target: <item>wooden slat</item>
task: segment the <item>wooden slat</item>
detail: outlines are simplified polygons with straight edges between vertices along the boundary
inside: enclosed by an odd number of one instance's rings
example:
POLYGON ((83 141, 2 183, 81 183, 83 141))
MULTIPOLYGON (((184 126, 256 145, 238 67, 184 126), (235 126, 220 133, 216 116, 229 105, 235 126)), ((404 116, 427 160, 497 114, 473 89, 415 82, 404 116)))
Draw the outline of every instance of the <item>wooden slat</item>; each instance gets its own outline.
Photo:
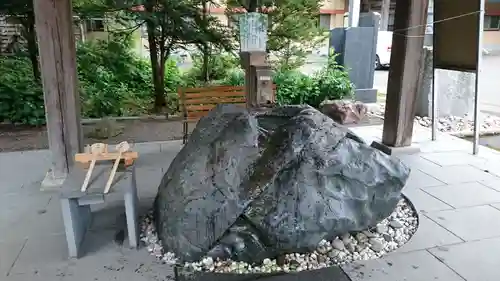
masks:
POLYGON ((185 101, 185 105, 203 105, 210 104, 229 103, 245 103, 246 99, 243 97, 229 97, 225 98, 209 97, 205 97, 207 98, 191 99, 185 101))
POLYGON ((198 119, 207 115, 209 111, 197 111, 193 112, 188 112, 187 115, 188 120, 190 119, 194 119, 198 118, 198 119))
MULTIPOLYGON (((213 87, 197 88, 187 88, 189 89, 178 88, 178 94, 181 101, 181 105, 186 118, 183 122, 197 122, 200 118, 205 116, 214 108, 219 104, 233 104, 244 107, 246 106, 245 86, 211 86, 213 87)), ((276 90, 276 85, 273 85, 273 90, 276 90)))
MULTIPOLYGON (((209 105, 194 105, 186 106, 186 109, 189 114, 189 112, 202 111, 209 111, 216 107, 218 105, 216 104, 211 104, 209 105)), ((233 103, 231 104, 240 105, 244 103, 242 103, 233 103)))
POLYGON ((212 87, 194 88, 187 88, 181 89, 186 93, 193 93, 212 92, 218 92, 237 91, 244 91, 244 87, 242 86, 210 86, 212 87))
MULTIPOLYGON (((196 109, 198 110, 191 110, 193 111, 187 110, 186 115, 187 113, 187 118, 190 119, 200 118, 207 115, 216 105, 211 105, 207 106, 195 106, 197 107, 196 109)), ((244 107, 247 105, 243 103, 241 104, 236 104, 234 105, 244 107)))
POLYGON ((201 98, 208 97, 243 97, 245 96, 245 92, 226 92, 212 91, 214 92, 192 93, 185 93, 186 100, 187 99, 201 98))

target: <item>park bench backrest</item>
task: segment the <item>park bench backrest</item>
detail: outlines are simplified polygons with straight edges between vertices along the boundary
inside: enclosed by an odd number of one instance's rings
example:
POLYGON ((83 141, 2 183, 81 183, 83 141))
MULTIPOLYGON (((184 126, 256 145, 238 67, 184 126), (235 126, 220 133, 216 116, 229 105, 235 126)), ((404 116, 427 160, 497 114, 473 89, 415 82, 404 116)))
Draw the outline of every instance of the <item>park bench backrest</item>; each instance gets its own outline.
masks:
MULTIPOLYGON (((246 106, 245 86, 209 86, 211 87, 195 88, 179 88, 178 93, 179 95, 181 108, 183 116, 183 143, 186 143, 189 133, 189 127, 188 123, 197 121, 202 117, 208 114, 210 110, 211 110, 219 104, 235 104, 244 107, 246 106)), ((276 85, 273 85, 274 97, 276 92, 276 85)))
POLYGON ((246 102, 245 97, 245 86, 210 86, 212 87, 196 88, 179 88, 179 97, 181 101, 181 109, 185 120, 190 120, 194 121, 204 116, 218 104, 233 104, 240 105, 244 107, 246 102))

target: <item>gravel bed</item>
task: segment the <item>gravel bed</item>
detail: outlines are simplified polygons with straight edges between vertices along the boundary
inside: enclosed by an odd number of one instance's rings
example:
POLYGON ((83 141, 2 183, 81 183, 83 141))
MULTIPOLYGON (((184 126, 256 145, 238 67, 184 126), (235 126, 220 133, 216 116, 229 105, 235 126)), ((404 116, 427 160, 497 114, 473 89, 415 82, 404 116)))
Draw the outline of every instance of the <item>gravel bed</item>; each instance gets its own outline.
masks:
MULTIPOLYGON (((473 131, 473 116, 466 115, 462 117, 454 116, 449 116, 441 117, 437 119, 437 128, 440 132, 449 133, 468 132, 473 131)), ((486 114, 481 114, 480 118, 481 122, 480 131, 494 132, 496 131, 500 132, 500 117, 498 116, 486 114)), ((416 116, 414 122, 419 125, 427 128, 431 128, 432 123, 432 119, 429 117, 424 117, 416 116)), ((385 109, 385 105, 380 104, 370 109, 370 113, 373 115, 378 116, 383 118, 385 109)))
MULTIPOLYGON (((229 260, 215 260, 210 257, 206 257, 197 262, 187 263, 183 265, 186 269, 200 272, 237 273, 241 274, 250 273, 295 272, 323 268, 335 265, 341 265, 360 260, 366 260, 378 258, 389 252, 393 251, 406 243, 416 231, 418 224, 417 214, 406 200, 402 199, 390 216, 371 229, 359 232, 350 233, 337 237, 331 241, 323 240, 319 243, 316 250, 308 253, 297 253, 287 254, 276 259, 265 259, 259 264, 251 264, 229 260)), ((158 259, 167 264, 177 264, 178 260, 173 253, 164 251, 158 238, 153 221, 152 211, 143 218, 141 228, 141 239, 147 246, 148 251, 158 259)))
MULTIPOLYGON (((438 118, 437 123, 437 128, 440 132, 455 133, 457 132, 472 131, 474 124, 472 116, 459 117, 455 116, 448 116, 444 117, 438 118)), ((482 115, 480 119, 482 121, 481 124, 480 130, 485 131, 493 131, 500 130, 500 117, 495 116, 491 115, 482 115)), ((415 122, 424 127, 431 128, 432 124, 432 121, 430 117, 421 117, 417 116, 415 119, 415 122)))

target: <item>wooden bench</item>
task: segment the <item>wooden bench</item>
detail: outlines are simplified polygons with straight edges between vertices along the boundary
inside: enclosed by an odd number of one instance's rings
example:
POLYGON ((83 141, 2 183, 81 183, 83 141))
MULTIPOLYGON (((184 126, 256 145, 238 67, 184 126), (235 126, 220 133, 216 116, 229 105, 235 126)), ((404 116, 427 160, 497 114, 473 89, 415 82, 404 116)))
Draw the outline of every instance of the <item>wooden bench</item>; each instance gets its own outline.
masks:
MULTIPOLYGON (((195 123, 202 117, 207 115, 209 111, 216 107, 219 104, 235 104, 244 107, 246 106, 245 90, 245 86, 210 86, 212 87, 196 88, 179 88, 178 92, 181 104, 181 108, 183 115, 183 143, 186 144, 189 134, 189 123, 195 123)), ((273 84, 273 91, 275 92, 276 88, 273 84)))

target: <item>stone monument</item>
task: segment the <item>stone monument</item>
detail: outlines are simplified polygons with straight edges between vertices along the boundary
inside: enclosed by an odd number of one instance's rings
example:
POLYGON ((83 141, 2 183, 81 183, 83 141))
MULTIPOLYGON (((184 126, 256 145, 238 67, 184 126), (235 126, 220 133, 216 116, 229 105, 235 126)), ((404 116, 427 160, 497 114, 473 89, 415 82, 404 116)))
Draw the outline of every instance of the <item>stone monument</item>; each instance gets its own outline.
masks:
MULTIPOLYGON (((474 107, 475 81, 475 73, 436 69, 434 74, 436 79, 435 88, 437 99, 436 103, 437 107, 438 117, 453 116, 463 117, 464 115, 472 116, 474 107)), ((422 64, 419 82, 419 91, 417 99, 417 104, 416 115, 421 116, 426 116, 430 117, 432 113, 432 93, 433 71, 433 56, 432 47, 424 47, 422 64)))
POLYGON ((370 147, 354 134, 311 106, 296 106, 276 107, 266 111, 249 110, 233 105, 220 105, 199 121, 188 142, 175 158, 161 181, 155 203, 155 220, 159 236, 165 249, 174 253, 183 261, 195 261, 207 255, 213 258, 230 259, 238 261, 257 262, 291 252, 314 250, 322 239, 329 239, 353 231, 360 231, 374 226, 392 213, 401 197, 401 191, 409 175, 409 169, 399 160, 370 147))
POLYGON ((344 66, 349 73, 349 77, 355 86, 355 100, 367 103, 372 103, 376 102, 377 94, 377 89, 373 88, 374 78, 374 64, 376 56, 376 52, 378 29, 380 18, 380 14, 372 13, 364 13, 360 15, 359 27, 339 28, 335 28, 330 31, 330 48, 333 48, 335 52, 339 54, 337 57, 337 63, 344 66))

